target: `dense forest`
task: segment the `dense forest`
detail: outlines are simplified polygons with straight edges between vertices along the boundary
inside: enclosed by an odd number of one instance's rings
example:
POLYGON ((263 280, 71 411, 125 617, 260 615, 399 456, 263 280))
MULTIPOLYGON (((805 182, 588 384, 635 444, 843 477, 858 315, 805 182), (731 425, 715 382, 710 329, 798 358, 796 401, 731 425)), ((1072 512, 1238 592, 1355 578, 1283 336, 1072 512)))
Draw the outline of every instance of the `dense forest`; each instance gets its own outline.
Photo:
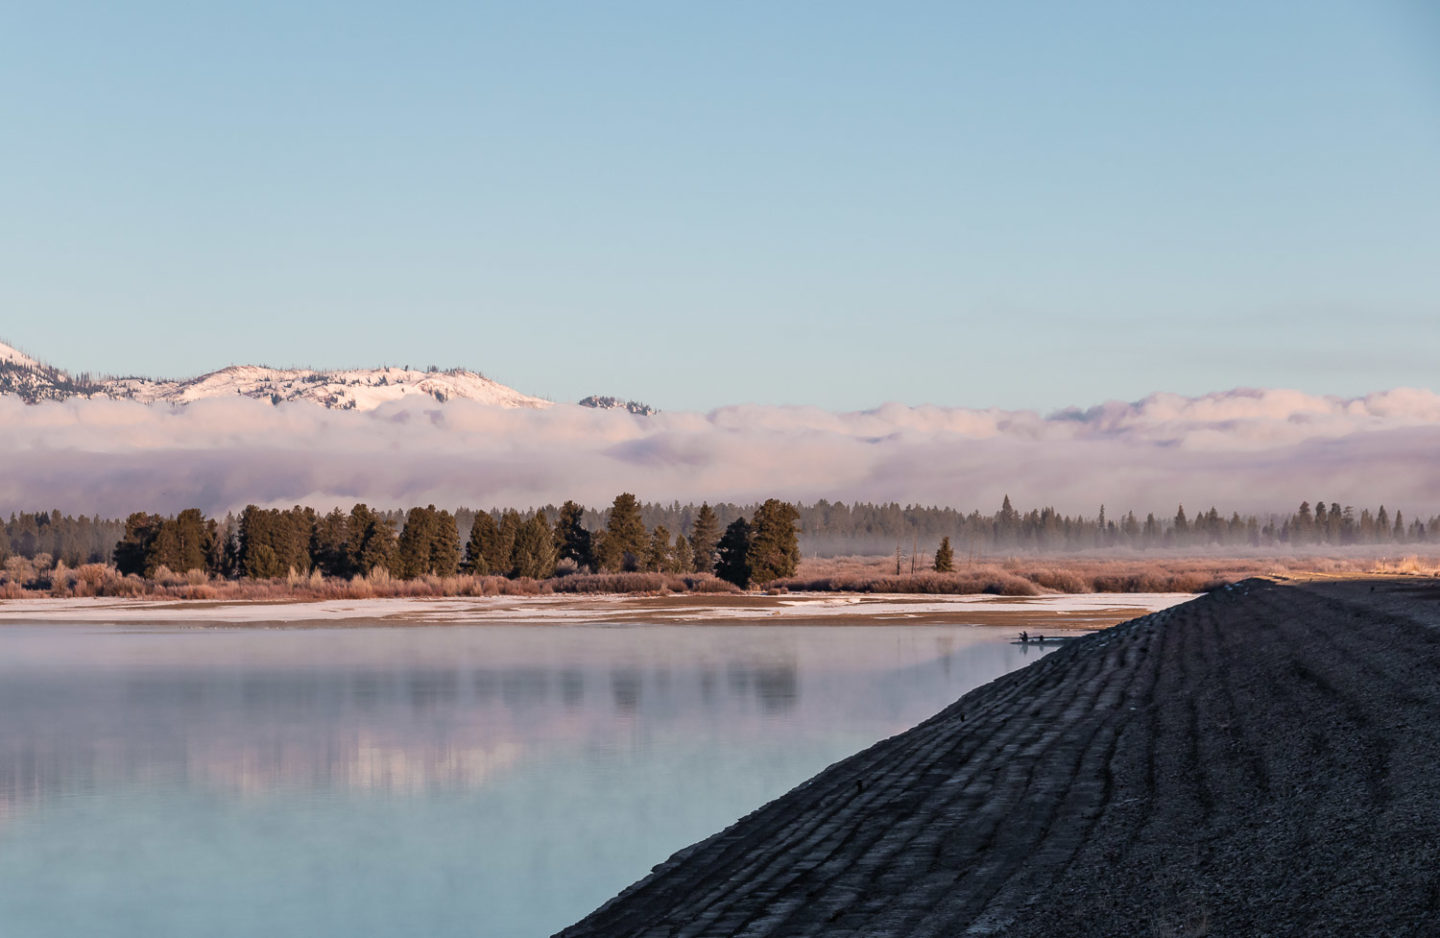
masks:
POLYGON ((53 514, 17 515, 0 529, 0 556, 17 581, 30 582, 45 570, 111 562, 120 575, 156 579, 195 572, 205 577, 262 580, 315 574, 336 578, 366 577, 379 570, 400 580, 467 575, 543 579, 575 573, 642 572, 715 575, 740 587, 794 575, 799 558, 795 507, 772 498, 722 528, 718 516, 705 504, 696 509, 687 532, 672 534, 663 524, 647 527, 639 500, 627 492, 616 498, 595 530, 584 525, 585 509, 570 501, 555 511, 553 524, 546 510, 454 513, 429 505, 400 514, 375 512, 363 504, 322 514, 308 507, 265 509, 252 505, 219 521, 191 508, 170 517, 137 511, 120 524, 53 514), (466 522, 463 537, 457 514, 466 522))
POLYGON ((225 578, 264 579, 316 572, 327 577, 365 576, 379 568, 400 579, 468 574, 535 579, 578 572, 714 573, 734 583, 763 582, 792 574, 799 555, 824 556, 903 553, 922 568, 945 570, 957 562, 1001 554, 1074 552, 1113 548, 1135 550, 1238 548, 1317 549, 1349 545, 1428 544, 1440 539, 1440 518, 1413 519, 1379 506, 1375 511, 1307 500, 1288 516, 1223 515, 1213 507, 1190 516, 1182 505, 1170 516, 1108 515, 1103 505, 1093 517, 1063 515, 1050 508, 1017 511, 1007 497, 992 515, 947 508, 819 501, 810 505, 646 504, 625 492, 603 511, 571 503, 528 510, 416 507, 404 512, 374 510, 363 504, 322 514, 310 508, 264 509, 254 506, 217 520, 191 508, 171 517, 139 512, 122 521, 49 512, 16 513, 0 526, 0 562, 23 559, 32 567, 113 563, 120 573, 146 577, 194 570, 225 578))

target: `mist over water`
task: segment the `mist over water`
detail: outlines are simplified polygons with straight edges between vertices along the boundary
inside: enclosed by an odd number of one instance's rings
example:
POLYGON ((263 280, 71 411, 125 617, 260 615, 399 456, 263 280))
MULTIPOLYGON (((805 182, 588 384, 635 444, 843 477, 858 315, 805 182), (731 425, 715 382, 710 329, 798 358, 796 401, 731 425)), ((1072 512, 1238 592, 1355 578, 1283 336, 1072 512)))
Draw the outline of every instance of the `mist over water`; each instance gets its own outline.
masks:
POLYGON ((966 627, 528 626, 270 629, 200 629, 25 624, 0 628, 0 932, 9 937, 187 935, 545 935, 582 916, 680 847, 709 835, 840 758, 924 719, 966 691, 1041 654, 1009 644, 1010 632, 966 627))

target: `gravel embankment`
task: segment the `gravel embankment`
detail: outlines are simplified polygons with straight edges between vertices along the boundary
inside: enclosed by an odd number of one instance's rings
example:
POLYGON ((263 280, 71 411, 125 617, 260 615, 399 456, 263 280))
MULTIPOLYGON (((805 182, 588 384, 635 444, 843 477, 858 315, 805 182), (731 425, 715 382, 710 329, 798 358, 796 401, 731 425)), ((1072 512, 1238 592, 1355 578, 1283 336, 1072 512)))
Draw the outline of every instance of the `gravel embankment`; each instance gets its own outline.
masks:
POLYGON ((678 854, 562 936, 956 936, 1440 935, 1440 586, 1413 579, 1276 583, 1253 581, 1088 637, 971 693, 925 723, 839 763, 728 829, 678 854))

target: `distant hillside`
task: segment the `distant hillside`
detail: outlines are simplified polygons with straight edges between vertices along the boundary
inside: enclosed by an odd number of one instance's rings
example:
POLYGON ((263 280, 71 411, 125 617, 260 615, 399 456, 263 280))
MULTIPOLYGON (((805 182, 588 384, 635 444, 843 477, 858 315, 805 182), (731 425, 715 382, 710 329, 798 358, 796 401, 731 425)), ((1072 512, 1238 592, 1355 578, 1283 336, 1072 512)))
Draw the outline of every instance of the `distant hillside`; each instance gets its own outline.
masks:
POLYGON ((473 372, 461 369, 423 371, 392 367, 350 370, 275 369, 257 366, 233 366, 189 379, 75 376, 40 362, 0 342, 0 394, 12 394, 29 403, 63 400, 74 397, 119 399, 150 403, 186 404, 209 398, 239 395, 278 403, 304 399, 330 408, 368 410, 390 401, 425 394, 439 402, 460 398, 503 407, 542 408, 552 406, 552 402, 525 394, 473 372))
POLYGON ((596 409, 617 410, 622 409, 632 414, 643 416, 651 416, 657 414, 659 410, 644 403, 632 400, 622 400, 612 396, 590 395, 579 401, 579 405, 596 409))

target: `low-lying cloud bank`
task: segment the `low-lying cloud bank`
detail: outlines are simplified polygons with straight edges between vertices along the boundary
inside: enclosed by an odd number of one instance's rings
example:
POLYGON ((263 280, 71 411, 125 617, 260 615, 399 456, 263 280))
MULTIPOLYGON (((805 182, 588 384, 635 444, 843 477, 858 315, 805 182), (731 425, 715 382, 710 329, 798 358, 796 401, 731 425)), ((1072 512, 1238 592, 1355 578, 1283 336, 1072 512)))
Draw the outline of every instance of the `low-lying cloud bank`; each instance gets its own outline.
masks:
POLYGON ((192 505, 217 514, 251 503, 402 507, 432 502, 444 506, 537 505, 572 498, 598 507, 624 489, 651 501, 794 499, 897 501, 993 510, 1007 492, 1019 508, 1048 504, 1067 512, 1173 511, 1176 504, 1258 512, 1290 510, 1303 498, 1429 513, 1440 510, 1440 396, 1428 390, 1396 389, 1347 400, 1282 390, 1238 390, 1191 398, 1167 394, 1050 414, 890 404, 865 412, 834 413, 808 407, 734 406, 704 414, 677 412, 645 417, 566 405, 544 410, 513 410, 466 402, 396 402, 368 412, 330 410, 305 402, 274 405, 245 398, 204 400, 181 408, 79 399, 31 406, 0 397, 0 510, 51 508, 113 516, 140 509, 172 512, 192 505))

